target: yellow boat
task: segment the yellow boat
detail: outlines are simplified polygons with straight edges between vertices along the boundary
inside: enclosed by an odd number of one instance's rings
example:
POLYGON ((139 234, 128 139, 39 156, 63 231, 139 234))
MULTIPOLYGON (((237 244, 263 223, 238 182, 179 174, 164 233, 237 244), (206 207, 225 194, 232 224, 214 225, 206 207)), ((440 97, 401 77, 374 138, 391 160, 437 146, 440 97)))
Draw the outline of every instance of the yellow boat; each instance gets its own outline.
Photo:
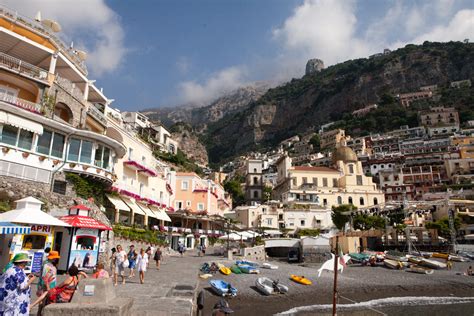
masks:
POLYGON ((433 253, 432 256, 434 258, 448 259, 449 258, 449 254, 445 253, 433 253))
POLYGON ((290 279, 298 283, 305 285, 310 285, 313 283, 308 279, 304 278, 304 276, 299 276, 291 274, 290 279))
POLYGON ((219 269, 222 274, 227 275, 231 274, 232 272, 230 268, 223 266, 225 267, 222 267, 219 269))

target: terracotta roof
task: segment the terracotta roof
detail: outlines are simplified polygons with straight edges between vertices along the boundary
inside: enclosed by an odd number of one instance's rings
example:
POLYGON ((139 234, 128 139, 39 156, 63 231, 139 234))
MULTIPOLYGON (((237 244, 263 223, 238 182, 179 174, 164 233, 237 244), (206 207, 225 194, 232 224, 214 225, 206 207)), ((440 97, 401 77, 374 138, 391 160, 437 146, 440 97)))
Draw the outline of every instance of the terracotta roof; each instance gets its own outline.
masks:
POLYGON ((338 170, 326 167, 321 167, 303 166, 296 166, 292 168, 294 169, 292 170, 301 171, 317 171, 328 172, 332 172, 339 173, 339 171, 338 170))

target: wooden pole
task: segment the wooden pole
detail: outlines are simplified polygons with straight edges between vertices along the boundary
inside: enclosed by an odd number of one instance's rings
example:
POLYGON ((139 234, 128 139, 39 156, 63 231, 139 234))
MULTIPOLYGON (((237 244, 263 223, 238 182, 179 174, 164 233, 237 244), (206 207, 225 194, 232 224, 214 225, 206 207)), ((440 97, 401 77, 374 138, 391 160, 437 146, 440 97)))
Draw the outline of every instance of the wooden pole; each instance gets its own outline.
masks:
POLYGON ((335 252, 334 265, 334 276, 333 295, 333 310, 332 314, 333 316, 337 315, 336 303, 337 301, 337 283, 338 263, 338 257, 339 259, 338 250, 338 236, 336 236, 335 252))

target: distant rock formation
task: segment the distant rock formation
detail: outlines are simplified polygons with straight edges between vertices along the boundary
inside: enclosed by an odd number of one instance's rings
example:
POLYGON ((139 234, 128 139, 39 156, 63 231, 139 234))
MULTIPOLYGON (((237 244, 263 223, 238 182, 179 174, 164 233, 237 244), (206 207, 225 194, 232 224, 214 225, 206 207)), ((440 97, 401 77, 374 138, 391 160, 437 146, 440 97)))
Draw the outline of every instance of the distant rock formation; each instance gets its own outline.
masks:
POLYGON ((318 59, 309 59, 306 65, 306 69, 305 74, 307 75, 319 72, 323 69, 324 69, 324 63, 322 60, 318 59))

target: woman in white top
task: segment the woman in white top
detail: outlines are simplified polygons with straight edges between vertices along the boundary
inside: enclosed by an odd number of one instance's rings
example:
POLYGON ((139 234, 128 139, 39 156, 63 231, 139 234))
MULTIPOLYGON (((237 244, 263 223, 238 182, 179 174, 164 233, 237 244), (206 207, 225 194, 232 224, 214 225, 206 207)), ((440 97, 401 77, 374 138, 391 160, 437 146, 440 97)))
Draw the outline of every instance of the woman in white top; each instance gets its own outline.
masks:
POLYGON ((148 256, 143 248, 141 248, 140 253, 137 258, 137 268, 139 273, 140 283, 143 284, 144 282, 144 275, 147 267, 148 261, 148 256))
POLYGON ((117 286, 118 276, 119 275, 120 275, 122 280, 122 284, 125 284, 124 269, 125 271, 124 263, 127 258, 127 254, 126 253, 123 249, 121 245, 117 245, 116 249, 118 250, 113 254, 113 259, 115 262, 114 281, 114 285, 117 286))

